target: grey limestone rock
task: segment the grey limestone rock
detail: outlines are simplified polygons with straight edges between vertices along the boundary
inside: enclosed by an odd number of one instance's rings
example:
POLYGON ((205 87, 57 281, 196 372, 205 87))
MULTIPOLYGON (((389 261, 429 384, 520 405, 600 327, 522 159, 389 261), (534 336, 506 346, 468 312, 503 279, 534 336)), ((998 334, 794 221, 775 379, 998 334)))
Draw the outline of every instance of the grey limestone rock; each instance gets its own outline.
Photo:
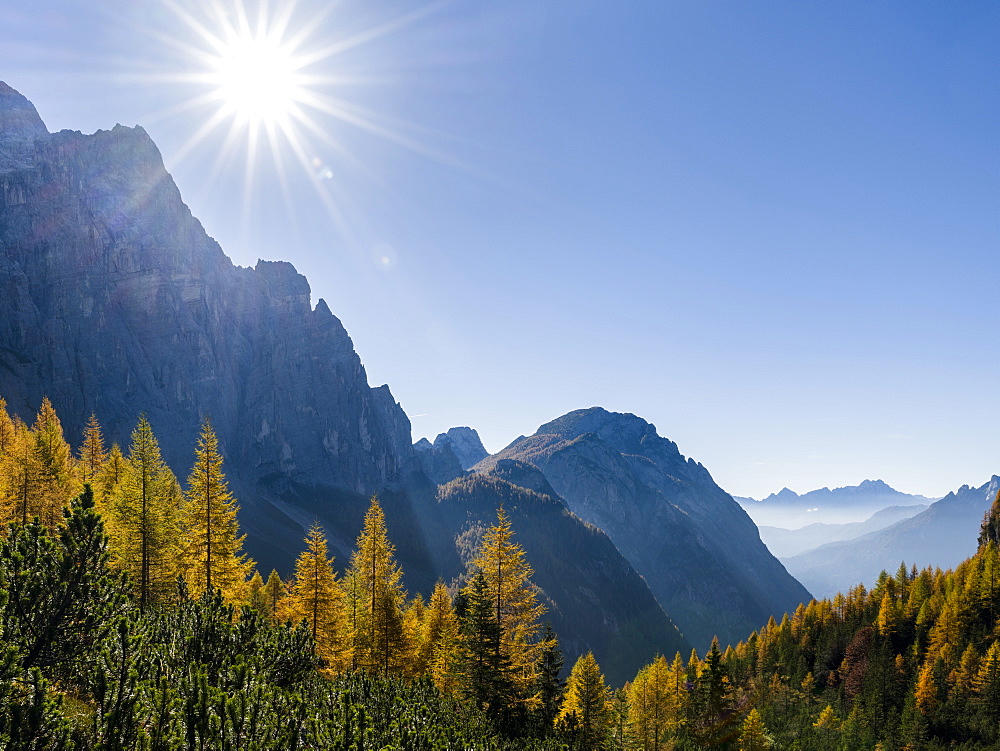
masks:
MULTIPOLYGON (((340 489, 365 498, 399 481, 413 465, 409 420, 385 386, 373 389, 347 332, 322 299, 312 308, 308 281, 287 262, 259 261, 253 269, 234 266, 185 205, 154 144, 142 128, 118 127, 88 135, 67 131, 49 135, 26 99, 0 84, 0 144, 32 138, 32 158, 0 170, 0 391, 13 411, 30 421, 44 395, 49 396, 61 417, 69 439, 75 443, 90 412, 97 414, 109 439, 126 446, 140 411, 146 412, 170 465, 182 480, 189 471, 200 422, 211 418, 227 460, 227 471, 249 493, 300 484, 340 489)), ((295 528, 288 544, 299 545, 301 536, 295 528)))
POLYGON ((458 459, 462 468, 467 470, 489 455, 487 453, 476 430, 469 427, 453 427, 446 432, 438 435, 434 442, 434 446, 439 447, 448 446, 458 459))
POLYGON ((47 136, 48 132, 33 104, 25 97, 0 80, 0 173, 11 170, 29 167, 34 163, 35 139, 47 136))

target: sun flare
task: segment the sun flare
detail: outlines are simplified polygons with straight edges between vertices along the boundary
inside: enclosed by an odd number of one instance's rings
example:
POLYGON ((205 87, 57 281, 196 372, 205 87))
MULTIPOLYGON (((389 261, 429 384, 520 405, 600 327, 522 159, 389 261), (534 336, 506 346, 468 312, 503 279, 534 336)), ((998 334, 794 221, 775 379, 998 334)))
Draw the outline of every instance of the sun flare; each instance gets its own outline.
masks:
POLYGON ((217 86, 215 93, 225 111, 242 122, 272 124, 286 119, 297 102, 301 100, 304 94, 293 51, 276 41, 265 36, 243 34, 226 42, 216 60, 212 62, 213 73, 208 79, 217 86))
POLYGON ((197 93, 163 110, 158 116, 172 118, 188 112, 204 114, 188 137, 172 156, 176 164, 194 156, 207 157, 212 166, 202 188, 207 193, 232 166, 242 164, 241 187, 244 217, 250 217, 263 169, 283 193, 286 206, 293 203, 290 190, 292 179, 305 175, 343 236, 354 237, 344 209, 346 193, 331 162, 342 160, 370 172, 347 146, 350 131, 361 131, 428 158, 451 164, 452 160, 425 145, 424 134, 405 121, 389 119, 353 98, 366 85, 383 86, 392 81, 383 73, 369 73, 357 62, 369 54, 373 70, 380 68, 378 53, 365 53, 363 48, 431 15, 439 4, 421 3, 401 15, 381 19, 370 26, 338 27, 332 20, 336 3, 301 3, 297 0, 159 0, 180 23, 171 33, 149 26, 148 33, 177 52, 180 70, 167 74, 166 79, 192 84, 197 93), (337 59, 345 55, 347 63, 342 70, 337 59))

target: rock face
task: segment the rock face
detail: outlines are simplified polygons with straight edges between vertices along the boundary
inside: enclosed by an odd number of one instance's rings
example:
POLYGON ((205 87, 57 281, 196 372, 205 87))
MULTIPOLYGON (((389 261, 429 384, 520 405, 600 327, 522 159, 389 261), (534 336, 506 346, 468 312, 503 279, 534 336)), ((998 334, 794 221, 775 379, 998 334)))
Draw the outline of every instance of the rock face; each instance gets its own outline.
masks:
POLYGON ((519 439, 504 450, 477 465, 476 470, 490 471, 504 459, 515 459, 536 466, 574 514, 604 530, 626 558, 645 579, 658 600, 694 647, 704 650, 715 634, 723 644, 740 640, 765 623, 771 615, 780 616, 810 599, 809 593, 791 577, 760 541, 755 525, 734 500, 714 483, 708 471, 700 464, 681 455, 674 443, 657 435, 655 427, 636 416, 594 408, 572 412, 540 427, 533 436, 519 439))
POLYGON ((435 445, 430 443, 426 438, 421 438, 413 447, 417 459, 424 473, 436 484, 443 484, 466 474, 459 459, 455 454, 450 444, 435 445))
POLYGON ((45 138, 48 134, 46 127, 31 102, 0 80, 0 173, 11 170, 27 168, 32 166, 35 148, 34 143, 36 138, 45 138))
POLYGON ((845 542, 834 542, 783 560, 787 568, 819 597, 832 596, 839 591, 845 592, 859 583, 872 587, 883 569, 893 574, 904 560, 907 566, 952 568, 975 552, 982 519, 1000 490, 1000 476, 994 475, 989 482, 976 489, 966 485, 929 506, 925 511, 885 528, 845 542))
MULTIPOLYGON (((49 135, 28 100, 0 83, 0 145, 6 155, 0 178, 0 390, 13 411, 30 421, 44 394, 52 399, 71 441, 76 441, 90 412, 98 414, 109 439, 126 445, 140 410, 146 411, 168 462, 182 480, 188 474, 200 421, 211 418, 227 460, 227 467, 245 494, 280 495, 298 485, 335 489, 365 497, 397 482, 413 464, 409 421, 386 387, 371 388, 348 334, 323 300, 311 307, 309 284, 289 263, 261 261, 253 268, 235 267, 189 212, 146 131, 120 126, 88 136, 68 131, 49 135)), ((302 536, 293 523, 296 550, 302 536)))
POLYGON ((474 429, 467 427, 453 427, 445 433, 439 434, 434 441, 434 446, 440 448, 449 447, 454 454, 458 458, 462 468, 467 470, 489 455, 484 447, 478 434, 474 429))
POLYGON ((338 568, 346 566, 371 494, 378 492, 409 588, 427 593, 437 577, 459 577, 477 534, 493 521, 498 504, 508 507, 569 654, 594 649, 609 675, 621 681, 656 654, 706 645, 713 634, 732 642, 809 596, 762 547, 753 524, 701 465, 681 457, 676 447, 639 418, 593 409, 569 414, 489 460, 474 430, 459 427, 413 449, 408 419, 385 386, 371 388, 350 337, 322 299, 312 307, 308 282, 287 262, 259 261, 254 268, 235 267, 189 212, 145 130, 120 126, 88 136, 69 131, 49 135, 29 101, 0 84, 0 390, 11 410, 30 422, 45 394, 50 397, 72 442, 76 443, 90 412, 97 413, 108 439, 126 446, 140 411, 147 413, 166 459, 182 481, 188 475, 200 422, 210 417, 220 440, 227 474, 239 498, 250 552, 266 572, 272 565, 287 573, 313 519, 324 525, 338 568), (684 641, 664 612, 665 607, 690 638, 684 641), (478 474, 465 471, 480 459, 478 474))
POLYGON ((420 439, 414 446, 415 454, 424 472, 437 484, 443 484, 461 476, 469 469, 488 455, 476 431, 468 427, 453 427, 446 433, 438 434, 433 444, 425 438, 420 439))

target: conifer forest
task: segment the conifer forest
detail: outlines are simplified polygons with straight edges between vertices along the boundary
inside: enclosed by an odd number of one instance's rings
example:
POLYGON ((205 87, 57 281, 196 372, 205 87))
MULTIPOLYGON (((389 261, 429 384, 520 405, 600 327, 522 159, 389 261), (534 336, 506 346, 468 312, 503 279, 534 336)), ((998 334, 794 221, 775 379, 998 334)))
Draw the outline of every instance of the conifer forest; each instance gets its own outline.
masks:
POLYGON ((465 575, 425 593, 407 592, 378 498, 373 497, 349 562, 330 558, 326 530, 314 523, 289 576, 260 571, 245 553, 237 519, 238 501, 227 487, 224 456, 208 421, 191 453, 190 473, 181 482, 163 461, 152 425, 139 415, 128 446, 106 445, 97 415, 71 446, 48 399, 31 426, 11 416, 0 399, 0 749, 216 750, 325 749, 555 749, 652 751, 701 748, 881 751, 1000 748, 1000 496, 983 522, 977 552, 952 571, 900 569, 830 599, 805 603, 735 644, 712 643, 703 653, 656 655, 624 686, 609 686, 592 653, 564 666, 557 635, 547 624, 546 609, 532 582, 532 566, 503 507, 481 539, 465 575))

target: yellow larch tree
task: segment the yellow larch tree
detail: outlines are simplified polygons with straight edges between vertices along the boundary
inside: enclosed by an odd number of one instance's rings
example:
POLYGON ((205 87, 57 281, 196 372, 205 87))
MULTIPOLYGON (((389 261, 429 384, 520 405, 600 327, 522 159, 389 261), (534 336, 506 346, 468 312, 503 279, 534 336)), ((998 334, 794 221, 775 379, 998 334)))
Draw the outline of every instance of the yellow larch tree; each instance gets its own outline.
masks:
POLYGON ((74 476, 74 461, 70 447, 64 437, 61 423, 49 399, 44 397, 32 429, 33 444, 37 473, 37 514, 45 525, 53 527, 61 520, 62 507, 81 489, 74 476))
POLYGON ((419 647, 416 659, 422 672, 430 672, 437 682, 439 673, 442 678, 453 673, 451 665, 457 657, 457 643, 459 632, 459 626, 448 590, 443 581, 438 580, 425 609, 419 640, 419 647))
POLYGON ((345 599, 333 567, 334 557, 328 557, 327 541, 320 524, 314 523, 310 528, 305 540, 306 548, 297 559, 294 576, 278 606, 278 614, 280 618, 296 621, 304 620, 308 623, 316 645, 317 654, 324 660, 327 673, 334 674, 350 667, 350 644, 346 634, 345 599))
POLYGON ((146 417, 142 414, 131 436, 131 446, 116 491, 106 505, 106 519, 112 563, 118 569, 129 573, 140 609, 168 601, 174 592, 179 562, 179 525, 178 508, 180 493, 176 478, 162 459, 158 443, 146 417))
POLYGON ((577 660, 572 669, 568 680, 565 695, 556 722, 573 735, 573 748, 590 749, 602 749, 609 731, 611 719, 610 704, 610 692, 599 667, 592 653, 588 652, 577 660))
POLYGON ((659 656, 654 662, 642 668, 627 689, 630 724, 630 735, 639 747, 646 751, 657 751, 671 747, 670 739, 678 724, 678 697, 673 689, 674 677, 671 666, 663 656, 659 656))
POLYGON ((739 751, 769 751, 771 744, 766 732, 765 726, 758 710, 753 708, 743 723, 739 740, 739 751))
POLYGON ((15 433, 15 422, 10 416, 7 410, 7 404, 4 398, 0 396, 0 461, 12 450, 15 433))
POLYGON ((18 418, 9 421, 9 433, 4 454, 0 456, 0 522, 4 525, 11 522, 27 523, 30 517, 39 513, 38 502, 38 482, 39 468, 33 448, 33 439, 29 428, 18 418))
POLYGON ((92 413, 84 429, 78 465, 81 481, 90 483, 94 485, 108 456, 104 443, 101 427, 94 413, 92 413))
POLYGON ((513 531, 509 517, 502 506, 498 510, 497 523, 486 531, 476 557, 472 562, 473 569, 483 575, 495 620, 500 629, 498 664, 505 663, 510 666, 510 675, 522 695, 528 695, 535 682, 538 659, 544 646, 537 638, 541 627, 540 618, 545 612, 545 606, 538 602, 535 588, 530 579, 533 573, 523 548, 513 541, 513 531))
POLYGON ((915 690, 915 696, 916 706, 920 713, 926 716, 932 713, 939 703, 938 694, 938 688, 934 676, 934 659, 928 659, 920 670, 915 690))
POLYGON ((344 589, 349 599, 349 619, 354 637, 354 666, 369 672, 387 674, 391 672, 402 672, 408 651, 403 624, 403 607, 406 597, 402 584, 402 572, 394 557, 395 549, 388 537, 384 513, 377 499, 373 495, 360 533, 344 589))
POLYGON ((264 602, 267 613, 272 620, 277 620, 277 614, 278 604, 285 593, 285 585, 276 570, 272 569, 267 580, 264 584, 263 593, 264 602))
POLYGON ((217 438, 209 422, 204 421, 197 444, 195 462, 187 481, 187 488, 181 510, 181 569, 190 591, 196 595, 218 589, 226 600, 241 602, 246 599, 247 582, 254 565, 241 550, 246 535, 240 535, 237 518, 238 504, 229 490, 222 468, 223 458, 219 450, 217 438))
POLYGON ((95 479, 94 485, 95 503, 96 508, 102 515, 106 514, 108 501, 115 495, 124 475, 127 461, 118 444, 113 444, 95 479))

